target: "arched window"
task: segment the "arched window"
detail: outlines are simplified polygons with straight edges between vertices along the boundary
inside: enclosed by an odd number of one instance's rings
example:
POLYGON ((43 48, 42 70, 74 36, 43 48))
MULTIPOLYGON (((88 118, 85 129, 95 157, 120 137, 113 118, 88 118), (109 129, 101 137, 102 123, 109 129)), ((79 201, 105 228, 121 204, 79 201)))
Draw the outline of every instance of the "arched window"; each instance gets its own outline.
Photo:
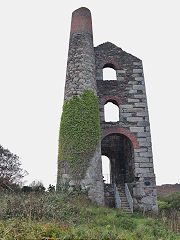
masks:
POLYGON ((115 68, 113 64, 105 64, 103 68, 103 80, 117 80, 116 72, 115 68))
POLYGON ((110 180, 111 176, 110 175, 111 167, 109 158, 103 155, 102 156, 102 171, 103 179, 106 184, 110 184, 111 181, 110 180))
POLYGON ((118 104, 114 101, 110 102, 112 101, 107 102, 104 106, 104 112, 105 122, 118 122, 119 120, 119 108, 118 104))

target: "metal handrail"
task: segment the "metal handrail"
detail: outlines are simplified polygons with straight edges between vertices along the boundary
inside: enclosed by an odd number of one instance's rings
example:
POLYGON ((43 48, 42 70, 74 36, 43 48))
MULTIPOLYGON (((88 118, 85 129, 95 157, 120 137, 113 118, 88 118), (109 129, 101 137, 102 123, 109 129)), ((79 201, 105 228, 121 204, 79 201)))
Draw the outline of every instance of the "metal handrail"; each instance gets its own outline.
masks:
POLYGON ((133 214, 133 199, 129 190, 128 185, 129 184, 125 183, 125 191, 126 195, 129 205, 131 211, 133 214))
POLYGON ((116 186, 115 182, 113 185, 114 187, 115 199, 116 207, 119 209, 121 209, 121 201, 117 186, 116 186))

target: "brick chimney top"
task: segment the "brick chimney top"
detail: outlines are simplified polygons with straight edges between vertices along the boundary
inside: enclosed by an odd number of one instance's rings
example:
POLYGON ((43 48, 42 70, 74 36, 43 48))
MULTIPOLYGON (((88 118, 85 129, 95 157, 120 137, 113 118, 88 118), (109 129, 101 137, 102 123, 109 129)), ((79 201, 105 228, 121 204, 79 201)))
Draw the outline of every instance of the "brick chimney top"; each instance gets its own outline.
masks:
POLYGON ((82 32, 92 34, 92 24, 91 13, 89 9, 84 7, 82 7, 76 10, 72 13, 71 30, 71 35, 76 32, 82 32))

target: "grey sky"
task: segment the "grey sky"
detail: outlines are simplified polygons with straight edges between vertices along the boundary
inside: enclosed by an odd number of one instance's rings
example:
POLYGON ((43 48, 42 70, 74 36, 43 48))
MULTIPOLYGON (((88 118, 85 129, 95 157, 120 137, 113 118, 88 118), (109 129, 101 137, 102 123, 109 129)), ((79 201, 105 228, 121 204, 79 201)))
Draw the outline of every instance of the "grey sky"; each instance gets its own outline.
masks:
POLYGON ((179 28, 180 18, 178 0, 153 0, 149 1, 139 0, 115 0, 111 1, 75 0, 58 1, 36 0, 11 0, 7 1, 0 1, 0 80, 1 86, 0 103, 1 107, 0 130, 0 144, 20 156, 23 166, 29 173, 28 182, 41 179, 46 186, 50 183, 55 185, 57 166, 58 140, 60 118, 63 100, 71 15, 72 11, 82 6, 88 7, 91 11, 93 19, 94 46, 109 41, 143 60, 144 71, 150 118, 152 137, 155 171, 158 184, 180 182, 179 171, 180 167, 179 152, 179 137, 180 133, 179 124, 180 120, 179 109, 179 70, 180 40, 179 28))

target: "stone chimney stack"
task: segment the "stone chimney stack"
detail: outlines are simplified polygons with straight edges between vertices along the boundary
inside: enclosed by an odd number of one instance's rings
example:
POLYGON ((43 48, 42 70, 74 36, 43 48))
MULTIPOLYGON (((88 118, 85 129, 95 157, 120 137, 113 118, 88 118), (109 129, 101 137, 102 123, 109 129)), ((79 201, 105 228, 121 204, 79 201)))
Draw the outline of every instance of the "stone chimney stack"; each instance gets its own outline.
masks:
POLYGON ((102 205, 104 204, 104 187, 102 173, 101 151, 100 140, 100 125, 99 106, 97 94, 97 87, 95 75, 95 55, 93 41, 91 13, 89 9, 83 7, 76 10, 72 13, 72 18, 70 35, 69 46, 65 87, 63 112, 61 119, 59 143, 58 170, 57 189, 61 189, 64 184, 68 184, 72 188, 80 184, 83 189, 88 189, 88 195, 90 199, 102 205))
POLYGON ((74 11, 72 14, 70 37, 68 57, 67 68, 66 80, 65 91, 65 101, 69 100, 74 94, 79 96, 86 90, 92 89, 96 95, 97 92, 95 76, 95 59, 93 41, 92 24, 91 13, 89 9, 83 7, 74 11))

